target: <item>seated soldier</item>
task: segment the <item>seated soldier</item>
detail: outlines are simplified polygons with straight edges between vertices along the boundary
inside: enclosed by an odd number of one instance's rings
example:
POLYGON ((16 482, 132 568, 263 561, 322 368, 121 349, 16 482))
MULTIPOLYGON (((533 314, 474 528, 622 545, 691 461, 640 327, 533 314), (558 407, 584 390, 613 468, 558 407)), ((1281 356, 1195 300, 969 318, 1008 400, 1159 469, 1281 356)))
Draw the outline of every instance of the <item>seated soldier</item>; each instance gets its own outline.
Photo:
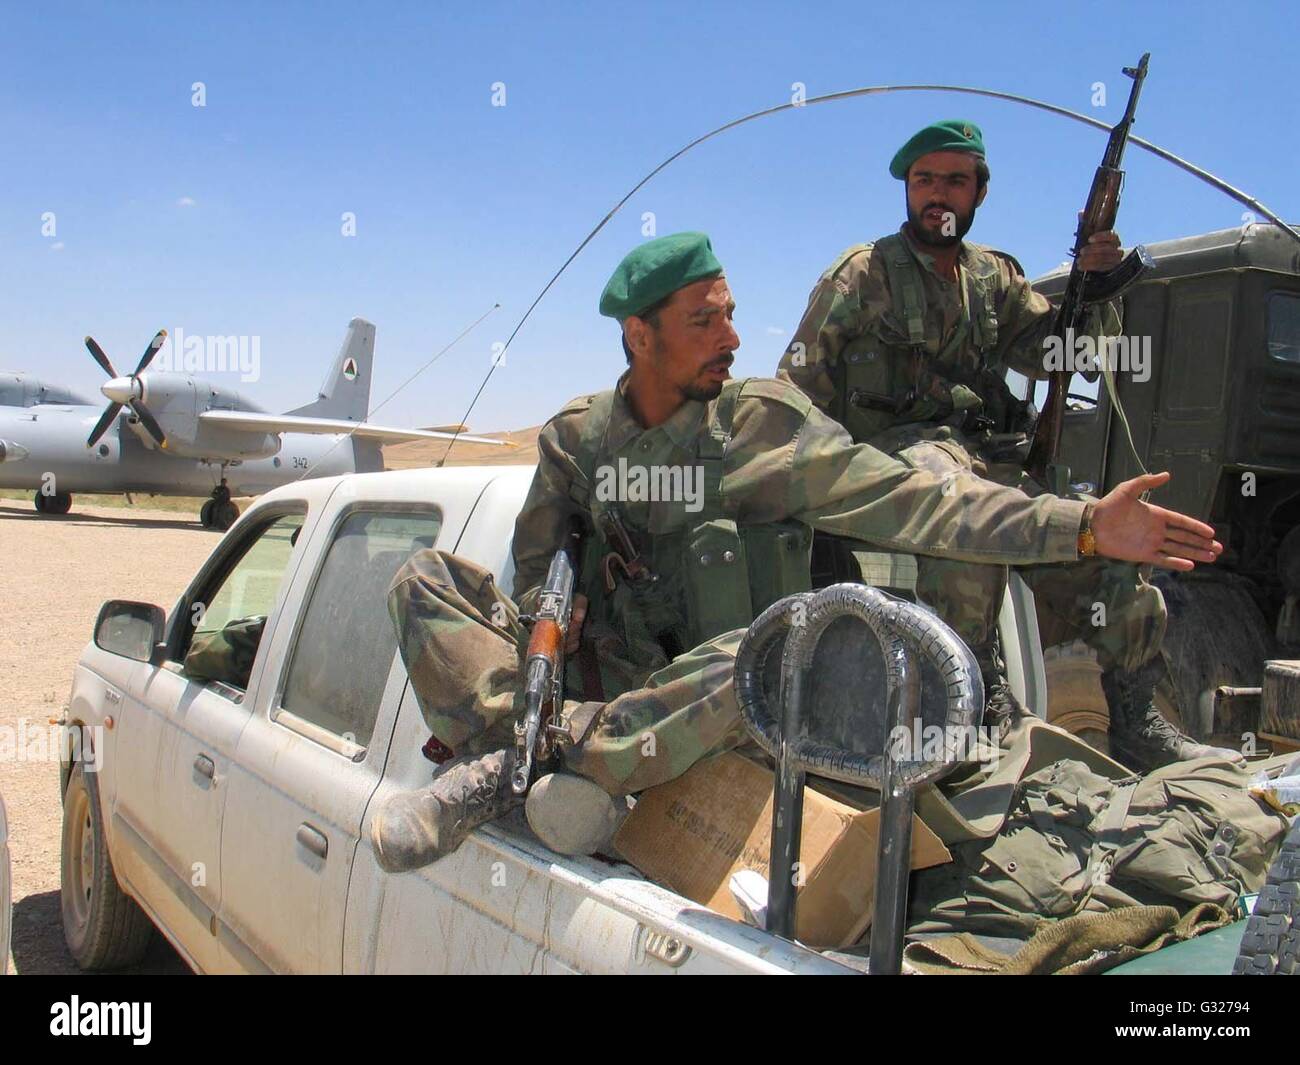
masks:
MULTIPOLYGON (((539 839, 559 852, 590 853, 604 845, 620 814, 614 800, 673 779, 701 757, 738 745, 745 736, 732 685, 735 651, 756 611, 808 585, 809 527, 906 551, 1001 565, 1075 561, 1081 544, 1109 557, 1187 570, 1220 554, 1209 526, 1139 499, 1169 475, 1135 478, 1097 502, 1027 495, 963 472, 944 478, 859 444, 794 386, 768 379, 729 379, 738 340, 728 282, 705 234, 683 233, 644 242, 619 263, 600 300, 601 313, 620 321, 629 369, 612 390, 574 399, 544 426, 539 439, 539 466, 513 536, 518 611, 532 610, 553 553, 564 544, 575 517, 585 529, 577 576, 566 720, 574 742, 562 751, 562 770, 534 784, 526 813, 539 839), (625 527, 648 571, 633 579, 623 547, 609 541, 612 516, 625 527)), ((414 690, 447 764, 429 787, 392 797, 378 812, 371 829, 378 859, 389 871, 419 867, 453 850, 472 829, 520 804, 510 787, 512 725, 520 716, 517 610, 496 591, 487 572, 436 552, 421 552, 396 574, 389 606, 414 690)))

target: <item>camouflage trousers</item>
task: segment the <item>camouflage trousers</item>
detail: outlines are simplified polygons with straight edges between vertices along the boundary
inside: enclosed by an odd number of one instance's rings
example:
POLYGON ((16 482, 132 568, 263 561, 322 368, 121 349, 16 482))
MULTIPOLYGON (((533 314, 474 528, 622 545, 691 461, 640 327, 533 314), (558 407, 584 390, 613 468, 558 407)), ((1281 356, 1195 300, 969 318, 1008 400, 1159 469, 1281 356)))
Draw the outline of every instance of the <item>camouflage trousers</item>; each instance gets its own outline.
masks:
MULTIPOLYGON (((1048 647, 1080 638, 1096 651, 1100 667, 1133 671, 1159 654, 1168 616, 1161 592, 1149 583, 1137 565, 1100 558, 1089 558, 1070 563, 1017 567, 1017 571, 1034 593, 1043 645, 1048 647)), ((1008 579, 1008 567, 917 556, 917 598, 933 609, 971 646, 987 672, 995 643, 997 617, 1008 579)), ((1048 490, 1030 478, 1018 464, 987 463, 953 430, 942 428, 926 432, 927 439, 903 438, 892 452, 910 465, 942 475, 965 470, 999 484, 1019 488, 1032 497, 1048 490)))
MULTIPOLYGON (((490 572, 472 562, 441 551, 429 550, 416 553, 396 574, 388 596, 389 614, 396 628, 399 648, 424 719, 434 737, 457 755, 481 753, 514 744, 513 725, 522 717, 523 653, 529 637, 512 600, 498 589, 490 572)), ((736 747, 747 739, 733 690, 733 667, 743 628, 723 634, 667 662, 638 663, 621 648, 621 641, 593 620, 584 626, 584 640, 594 639, 599 647, 605 700, 565 699, 564 716, 576 741, 560 755, 566 768, 595 782, 614 796, 634 793, 675 778, 705 755, 736 747), (614 676, 623 681, 611 688, 614 676)), ((566 693, 581 694, 580 670, 570 660, 566 693)))

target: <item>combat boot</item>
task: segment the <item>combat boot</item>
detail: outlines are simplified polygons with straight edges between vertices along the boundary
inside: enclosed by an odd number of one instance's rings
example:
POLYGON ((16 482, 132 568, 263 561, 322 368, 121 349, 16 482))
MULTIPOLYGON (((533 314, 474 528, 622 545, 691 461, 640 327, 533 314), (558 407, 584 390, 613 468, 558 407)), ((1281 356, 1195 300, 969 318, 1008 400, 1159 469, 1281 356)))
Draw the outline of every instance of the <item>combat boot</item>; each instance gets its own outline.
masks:
POLYGON ((1109 732, 1111 755, 1124 764, 1144 773, 1175 762, 1215 757, 1244 762, 1240 752, 1199 743, 1179 730, 1160 713, 1154 702, 1155 685, 1163 667, 1157 658, 1133 673, 1116 669, 1105 670, 1100 677, 1110 716, 1109 732))
POLYGON ((984 726, 999 729, 999 738, 1003 737, 1023 719, 1031 715, 1013 693, 1006 675, 1006 666, 1000 650, 1000 641, 996 636, 989 643, 970 646, 980 670, 985 696, 984 726))
POLYGON ((1032 716, 1025 706, 1016 698, 1004 674, 998 673, 985 678, 984 682, 986 698, 983 722, 987 727, 999 729, 999 737, 1003 737, 1023 719, 1032 716))
POLYGON ((455 763, 447 767, 425 788, 395 795, 381 806, 372 824, 371 837, 379 864, 388 872, 400 872, 422 867, 454 851, 473 829, 508 812, 523 802, 523 797, 514 794, 509 783, 514 761, 514 749, 505 749, 455 763))

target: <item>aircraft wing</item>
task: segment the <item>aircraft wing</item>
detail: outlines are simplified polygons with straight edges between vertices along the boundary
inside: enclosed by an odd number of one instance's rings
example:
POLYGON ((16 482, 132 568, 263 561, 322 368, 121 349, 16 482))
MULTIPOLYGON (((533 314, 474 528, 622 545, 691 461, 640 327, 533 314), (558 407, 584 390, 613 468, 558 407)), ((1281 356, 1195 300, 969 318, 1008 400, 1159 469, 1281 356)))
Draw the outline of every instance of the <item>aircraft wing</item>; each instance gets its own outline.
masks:
MULTIPOLYGON (((347 434, 390 443, 420 440, 451 440, 455 434, 447 432, 379 426, 373 423, 269 413, 225 410, 209 410, 201 413, 199 418, 202 423, 226 429, 265 433, 347 434)), ((457 439, 462 442, 505 446, 510 442, 491 438, 461 434, 457 439)))

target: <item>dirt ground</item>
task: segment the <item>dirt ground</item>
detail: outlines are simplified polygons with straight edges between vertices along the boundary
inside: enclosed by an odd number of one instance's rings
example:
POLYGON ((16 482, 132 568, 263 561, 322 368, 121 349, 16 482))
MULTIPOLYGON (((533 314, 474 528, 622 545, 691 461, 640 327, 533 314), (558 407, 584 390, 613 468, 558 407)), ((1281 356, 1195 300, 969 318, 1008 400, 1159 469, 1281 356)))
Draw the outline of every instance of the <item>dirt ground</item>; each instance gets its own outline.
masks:
MULTIPOLYGON (((112 598, 143 600, 169 609, 221 536, 201 528, 195 517, 185 513, 74 503, 74 512, 62 517, 40 517, 28 501, 0 498, 0 612, 5 638, 0 644, 0 728, 13 728, 19 751, 37 746, 20 742, 27 729, 48 729, 49 718, 59 716, 69 696, 75 662, 91 634, 94 620, 103 601, 112 598)), ((61 813, 57 749, 46 760, 0 759, 0 790, 8 814, 13 880, 13 929, 10 973, 75 973, 76 969, 63 941, 59 902, 61 813)), ((129 972, 183 973, 189 970, 160 935, 143 962, 129 972)))

